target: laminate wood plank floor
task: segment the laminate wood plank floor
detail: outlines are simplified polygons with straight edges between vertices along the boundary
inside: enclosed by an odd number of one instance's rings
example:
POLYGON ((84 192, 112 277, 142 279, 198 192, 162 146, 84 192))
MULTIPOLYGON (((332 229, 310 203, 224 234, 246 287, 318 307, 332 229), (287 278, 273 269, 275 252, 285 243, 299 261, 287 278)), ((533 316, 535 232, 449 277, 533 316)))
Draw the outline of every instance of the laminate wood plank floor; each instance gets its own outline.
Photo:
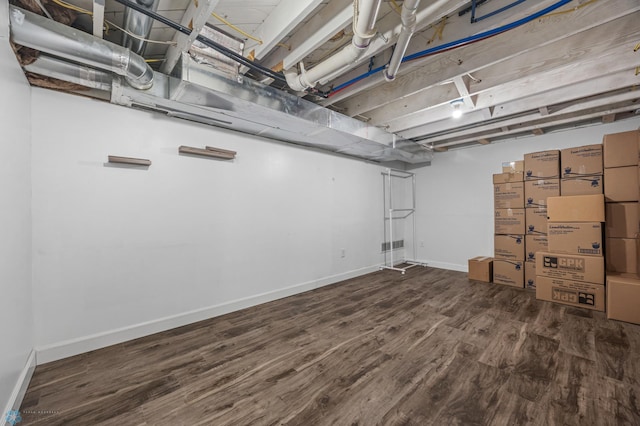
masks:
POLYGON ((37 367, 21 407, 24 425, 412 425, 640 425, 640 326, 606 320, 605 314, 536 300, 534 293, 504 286, 468 281, 466 274, 432 268, 412 268, 405 276, 393 271, 382 271, 233 313, 37 367))

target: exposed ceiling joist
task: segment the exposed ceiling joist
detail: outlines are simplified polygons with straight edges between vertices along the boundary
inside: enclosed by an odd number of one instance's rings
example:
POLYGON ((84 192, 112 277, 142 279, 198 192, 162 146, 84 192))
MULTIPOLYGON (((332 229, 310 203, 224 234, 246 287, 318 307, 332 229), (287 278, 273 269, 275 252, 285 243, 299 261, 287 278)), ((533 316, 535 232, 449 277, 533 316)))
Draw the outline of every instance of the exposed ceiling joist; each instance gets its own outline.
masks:
MULTIPOLYGON (((586 123, 593 123, 599 121, 603 114, 626 114, 634 110, 634 106, 625 106, 617 108, 611 109, 604 111, 596 111, 591 113, 571 114, 567 114, 565 118, 554 121, 552 125, 557 128, 576 125, 583 125, 586 123)), ((500 129, 500 131, 486 132, 486 137, 499 138, 507 138, 522 135, 531 134, 533 129, 540 125, 539 123, 529 125, 522 123, 520 125, 504 129, 500 129)), ((464 146, 476 143, 478 137, 474 136, 457 138, 452 141, 437 143, 426 140, 421 143, 433 145, 435 151, 439 148, 446 148, 450 149, 459 146, 464 146)))
MULTIPOLYGON (((279 55, 269 59, 271 64, 275 60, 283 63, 283 69, 288 69, 296 65, 313 52, 351 22, 353 15, 353 10, 352 1, 345 0, 335 2, 331 2, 327 7, 316 14, 292 37, 287 41, 292 47, 290 52, 286 50, 286 56, 282 57, 279 55)), ((280 52, 285 53, 281 49, 280 52)))
MULTIPOLYGON (((385 82, 380 71, 388 61, 401 28, 397 5, 384 1, 375 26, 378 31, 371 44, 371 52, 322 80, 318 91, 303 95, 281 90, 283 79, 267 91, 275 96, 268 101, 279 105, 285 96, 291 103, 289 111, 296 111, 294 99, 310 101, 366 122, 370 129, 392 132, 417 149, 434 146, 438 150, 490 143, 506 138, 554 131, 563 126, 612 122, 637 115, 639 78, 634 72, 640 59, 632 50, 640 38, 640 3, 636 0, 572 0, 551 14, 499 35, 456 47, 455 42, 511 24, 553 5, 560 5, 557 0, 520 1, 492 0, 478 4, 478 14, 502 10, 488 18, 474 23, 469 23, 469 14, 457 13, 469 6, 469 0, 424 0, 418 10, 418 28, 407 50, 408 55, 420 52, 423 56, 402 64, 394 82, 385 82), (465 115, 455 120, 451 118, 451 101, 463 99, 465 115), (336 92, 332 89, 364 73, 371 75, 336 92), (334 93, 328 99, 319 98, 327 90, 334 93), (444 46, 439 53, 431 55, 437 46, 444 46)), ((351 38, 352 0, 253 0, 246 2, 231 0, 161 0, 158 13, 195 30, 191 37, 178 34, 166 23, 155 22, 148 38, 162 43, 146 43, 145 57, 164 74, 168 74, 207 21, 245 41, 245 54, 251 50, 256 62, 277 72, 296 67, 301 61, 309 70, 343 47, 351 38), (221 24, 212 20, 211 11, 228 21, 221 24), (177 45, 166 47, 172 39, 177 45)), ((44 75, 61 76, 71 82, 87 80, 93 96, 113 100, 122 85, 112 84, 109 73, 102 73, 99 82, 75 75, 77 64, 61 64, 59 60, 41 60, 28 67, 44 75)), ((94 10, 94 23, 84 18, 73 26, 119 44, 119 34, 102 34, 103 18, 117 24, 122 22, 123 8, 113 0, 66 0, 76 6, 94 10)), ((198 118, 194 111, 186 110, 181 117, 209 124, 232 126, 235 120, 227 120, 228 110, 221 119, 198 118)), ((242 80, 223 66, 215 68, 214 73, 227 74, 232 84, 260 85, 254 79, 254 72, 242 80)), ((241 130, 274 138, 277 131, 264 129, 258 118, 241 130)), ((338 152, 360 155, 345 142, 338 152)), ((292 135, 303 130, 286 128, 281 131, 292 135)), ((158 73, 158 81, 167 84, 168 76, 158 73)), ((334 111, 318 108, 320 116, 334 111)), ((191 101, 208 105, 206 100, 198 98, 191 101)), ((268 86, 272 80, 260 80, 268 86)))
POLYGON ((199 0, 190 2, 181 20, 182 25, 192 29, 192 33, 188 36, 179 32, 176 33, 173 39, 175 44, 168 48, 165 60, 160 68, 163 73, 168 74, 172 72, 182 53, 188 51, 214 10, 219 0, 199 0))
POLYGON ((545 116, 540 115, 536 108, 516 114, 487 121, 477 118, 475 124, 462 125, 458 128, 435 132, 426 135, 426 139, 430 142, 439 142, 462 137, 468 138, 493 132, 504 127, 522 126, 528 123, 535 124, 547 126, 553 125, 557 121, 573 117, 577 117, 582 113, 587 114, 598 113, 602 115, 608 113, 607 108, 611 105, 617 105, 625 110, 635 110, 640 102, 638 95, 634 90, 607 98, 588 99, 581 103, 574 103, 569 107, 561 109, 556 113, 545 116))
MULTIPOLYGON (((602 61, 610 61, 610 75, 615 77, 604 78, 606 85, 614 88, 625 87, 629 85, 628 81, 634 78, 632 70, 623 69, 627 66, 627 61, 619 60, 630 53, 626 43, 640 36, 640 28, 632 34, 614 36, 621 44, 610 41, 606 35, 617 24, 633 20, 634 16, 614 21, 576 37, 581 40, 569 40, 573 43, 547 46, 538 51, 532 52, 531 57, 536 65, 523 67, 516 58, 508 61, 494 71, 502 75, 485 78, 473 87, 473 92, 476 97, 476 108, 480 109, 497 105, 494 116, 504 115, 503 104, 519 99, 550 92, 563 87, 571 87, 584 81, 592 89, 602 89, 590 83, 593 79, 601 79, 602 61), (577 56, 576 60, 567 65, 561 59, 569 56, 577 56), (564 45, 572 47, 568 52, 561 49, 564 45)), ((404 135, 406 130, 424 126, 424 120, 421 116, 430 106, 424 104, 433 102, 435 106, 448 102, 447 94, 442 87, 437 87, 429 91, 429 96, 413 96, 402 100, 403 109, 399 111, 400 107, 396 100, 394 108, 385 108, 370 113, 373 123, 388 125, 391 131, 402 131, 404 135), (379 117, 386 119, 383 123, 377 121, 379 117), (392 111, 402 112, 400 116, 392 111)), ((551 103, 557 103, 558 99, 550 95, 536 99, 536 103, 527 102, 526 109, 544 107, 551 103)), ((447 118, 446 112, 442 111, 431 116, 431 122, 447 118)), ((570 93, 574 98, 584 96, 584 93, 570 89, 570 93)))
POLYGON ((473 100, 469 90, 471 79, 468 75, 463 76, 457 76, 453 78, 453 82, 460 95, 461 98, 468 109, 472 110, 475 106, 474 100, 473 100))
POLYGON ((307 18, 307 16, 321 4, 323 0, 282 0, 264 21, 253 35, 262 40, 262 43, 254 48, 254 57, 259 60, 263 58, 276 47, 291 30, 307 18))
POLYGON ((93 0, 93 13, 92 17, 93 27, 93 35, 99 38, 103 38, 104 17, 105 7, 105 0, 93 0))
MULTIPOLYGON (((320 80, 321 85, 332 81, 337 84, 347 80, 353 73, 348 70, 368 68, 370 64, 369 58, 374 57, 394 45, 402 29, 402 26, 398 19, 397 14, 391 13, 379 20, 377 24, 378 32, 377 36, 373 38, 365 54, 355 62, 320 80)), ((449 1, 441 0, 435 0, 434 2, 426 5, 426 7, 418 11, 417 16, 416 32, 426 28, 431 24, 438 21, 440 17, 451 14, 467 1, 461 0, 449 1)), ((321 104, 326 105, 331 104, 332 100, 330 99, 321 104)))
MULTIPOLYGON (((478 71, 521 55, 528 64, 526 54, 531 50, 535 50, 570 36, 614 20, 629 13, 629 9, 640 10, 640 6, 635 0, 621 0, 611 4, 604 2, 596 2, 574 12, 535 21, 504 34, 477 44, 463 47, 449 53, 444 53, 424 61, 419 68, 400 76, 393 82, 379 86, 375 91, 355 95, 336 105, 348 115, 363 114, 386 105, 397 99, 413 95, 438 85, 444 80, 450 80, 457 76, 462 76, 470 73, 475 76, 478 71)), ((372 77, 371 81, 380 80, 372 77)))

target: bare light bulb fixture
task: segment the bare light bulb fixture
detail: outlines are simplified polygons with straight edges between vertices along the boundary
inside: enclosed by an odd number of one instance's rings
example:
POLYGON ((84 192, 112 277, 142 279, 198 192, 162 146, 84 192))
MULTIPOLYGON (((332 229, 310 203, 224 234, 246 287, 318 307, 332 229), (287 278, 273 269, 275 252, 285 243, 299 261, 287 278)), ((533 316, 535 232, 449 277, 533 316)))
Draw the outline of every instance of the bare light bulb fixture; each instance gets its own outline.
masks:
POLYGON ((456 119, 460 118, 463 114, 463 112, 462 108, 464 104, 463 100, 462 99, 458 99, 450 102, 450 104, 453 110, 452 111, 452 116, 455 120, 456 119))

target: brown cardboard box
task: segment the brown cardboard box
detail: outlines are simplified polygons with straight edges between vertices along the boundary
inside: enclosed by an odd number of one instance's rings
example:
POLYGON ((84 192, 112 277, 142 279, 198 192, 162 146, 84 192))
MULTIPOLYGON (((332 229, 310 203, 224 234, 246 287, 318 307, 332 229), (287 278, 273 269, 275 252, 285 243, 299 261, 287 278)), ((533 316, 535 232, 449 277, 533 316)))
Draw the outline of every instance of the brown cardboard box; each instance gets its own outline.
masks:
POLYGON ((506 172, 499 174, 493 174, 493 183, 496 184, 515 182, 521 182, 524 180, 524 176, 523 172, 506 172))
POLYGON ((552 253, 575 254, 593 256, 603 256, 603 228, 601 222, 554 222, 548 224, 548 251, 552 253))
POLYGON ((524 208, 524 182, 510 182, 510 183, 494 184, 494 208, 524 208))
POLYGON ((479 256, 468 260, 468 279, 471 280, 486 282, 492 282, 493 278, 493 257, 479 256))
POLYGON ((536 252, 548 252, 548 239, 547 235, 526 235, 525 240, 526 243, 525 248, 525 260, 528 262, 534 263, 536 258, 536 252))
POLYGON ((547 235, 547 208, 530 208, 526 210, 525 216, 526 222, 526 233, 534 235, 547 235))
POLYGON ((640 193, 638 182, 638 166, 631 166, 605 169, 604 195, 607 202, 629 202, 638 201, 640 193))
POLYGON ((497 284, 501 284, 519 288, 524 288, 524 262, 520 261, 515 261, 500 259, 494 259, 494 273, 493 282, 497 284))
POLYGON ((514 234, 521 235, 525 233, 525 209, 496 209, 494 222, 495 234, 505 234, 503 235, 514 234))
POLYGON ((608 168, 629 166, 638 164, 639 155, 640 131, 631 131, 605 135, 603 139, 604 167, 608 168))
POLYGON ((523 235, 494 235, 494 257, 497 259, 502 259, 524 261, 525 259, 525 241, 523 235))
POLYGON ((606 255, 606 272, 631 273, 636 273, 638 269, 637 258, 636 238, 607 238, 606 241, 607 246, 606 255))
POLYGON ((639 224, 640 218, 638 209, 640 207, 637 202, 625 202, 621 203, 606 203, 606 238, 635 238, 636 234, 640 232, 640 228, 639 224))
POLYGON ((536 266, 535 262, 525 261, 525 275, 524 288, 528 290, 535 290, 536 286, 536 270, 535 266, 536 266))
POLYGON ((524 183, 525 191, 525 197, 526 201, 525 206, 527 208, 542 208, 547 206, 547 197, 560 196, 560 179, 542 179, 540 180, 529 180, 524 183))
POLYGON ((552 179, 560 179, 560 150, 550 150, 548 151, 544 151, 525 154, 524 159, 525 180, 552 179))
POLYGON ((518 172, 523 173, 524 171, 524 161, 522 160, 517 160, 519 161, 503 162, 502 165, 502 169, 503 173, 507 173, 518 172))
POLYGON ((636 245, 636 252, 637 256, 636 261, 637 267, 636 274, 640 274, 640 234, 637 234, 636 239, 635 237, 636 245))
POLYGON ((584 195, 603 194, 603 175, 592 175, 594 176, 589 176, 574 178, 565 178, 561 179, 561 196, 584 195))
POLYGON ((548 205, 547 212, 549 222, 605 222, 605 204, 603 195, 582 195, 580 196, 572 196, 552 197, 548 199, 548 205))
POLYGON ((565 149, 561 150, 561 170, 563 178, 603 175, 603 144, 595 144, 565 149))
POLYGON ((605 269, 604 264, 604 257, 600 256, 588 256, 561 254, 546 252, 538 252, 536 259, 536 271, 539 276, 543 276, 551 278, 558 278, 571 280, 588 282, 596 284, 604 284, 605 269))
POLYGON ((597 284, 538 276, 536 284, 536 298, 540 300, 544 300, 599 311, 605 311, 605 285, 597 284))
POLYGON ((640 304, 640 280, 636 275, 607 274, 607 318, 636 324, 640 324, 640 309, 638 308, 640 304))

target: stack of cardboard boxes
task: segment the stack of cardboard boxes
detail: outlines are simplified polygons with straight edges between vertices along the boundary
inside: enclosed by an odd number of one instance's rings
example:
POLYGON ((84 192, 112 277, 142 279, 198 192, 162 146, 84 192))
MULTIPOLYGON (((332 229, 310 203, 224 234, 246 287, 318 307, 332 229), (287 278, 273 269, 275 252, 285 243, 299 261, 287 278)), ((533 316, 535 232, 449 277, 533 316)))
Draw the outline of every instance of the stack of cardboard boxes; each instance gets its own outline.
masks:
POLYGON ((497 283, 522 288, 524 280, 524 269, 525 247, 524 234, 525 228, 524 191, 523 172, 509 171, 504 173, 493 175, 494 191, 495 230, 493 272, 493 282, 497 283))
POLYGON ((605 277, 603 241, 604 203, 604 195, 586 195, 551 197, 548 201, 548 252, 537 252, 536 265, 537 279, 536 298, 600 311, 605 311, 605 277))
POLYGON ((640 155, 640 131, 631 131, 604 136, 605 191, 606 205, 606 237, 607 249, 606 256, 607 278, 607 318, 640 324, 640 280, 637 275, 639 271, 638 233, 639 229, 639 208, 638 159, 640 155))
POLYGON ((547 249, 547 197, 560 195, 560 150, 551 150, 526 154, 524 158, 525 179, 526 219, 526 251, 525 274, 525 289, 536 290, 536 253, 547 249))
POLYGON ((630 273, 636 273, 637 269, 635 239, 638 232, 638 202, 639 198, 638 169, 639 148, 638 131, 633 131, 606 135, 603 140, 605 175, 605 193, 607 217, 606 238, 607 249, 606 260, 607 272, 630 273))
MULTIPOLYGON (((523 161, 503 163, 503 173, 494 175, 495 237, 493 267, 493 282, 521 288, 535 289, 537 298, 544 300, 600 311, 607 311, 608 318, 640 324, 640 209, 640 131, 605 135, 603 145, 592 145, 526 154, 523 161)), ((470 278, 482 280, 490 280, 492 257, 482 257, 469 260, 470 278)))

